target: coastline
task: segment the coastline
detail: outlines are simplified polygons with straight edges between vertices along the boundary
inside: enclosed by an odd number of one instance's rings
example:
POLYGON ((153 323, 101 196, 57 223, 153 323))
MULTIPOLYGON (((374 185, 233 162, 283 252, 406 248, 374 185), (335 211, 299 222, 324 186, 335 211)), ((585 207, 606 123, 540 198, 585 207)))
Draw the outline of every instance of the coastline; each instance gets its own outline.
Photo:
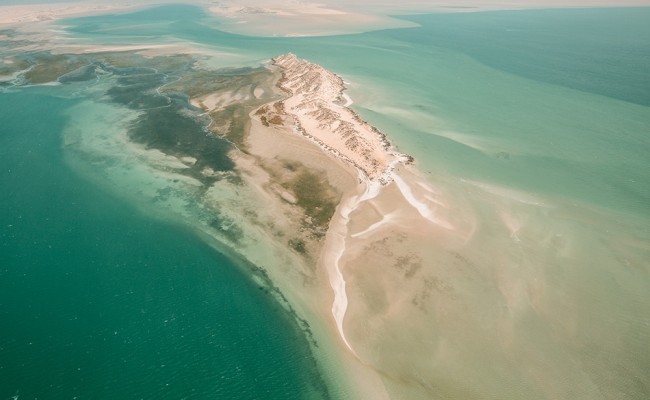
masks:
MULTIPOLYGON (((341 196, 323 239, 318 239, 309 246, 312 250, 311 255, 301 262, 310 264, 314 274, 309 279, 310 283, 306 288, 304 282, 292 281, 285 272, 271 268, 268 273, 299 311, 308 316, 318 341, 326 344, 327 351, 317 350, 317 359, 328 359, 326 370, 338 377, 332 384, 339 386, 344 381, 347 388, 344 398, 360 398, 391 399, 375 369, 365 364, 357 355, 345 335, 344 321, 347 308, 347 300, 344 276, 339 266, 345 250, 345 239, 348 235, 347 218, 359 203, 369 198, 369 188, 381 186, 376 182, 372 182, 353 164, 346 158, 338 157, 328 148, 321 145, 317 137, 304 135, 309 131, 296 129, 296 121, 284 113, 285 122, 278 124, 263 123, 263 117, 273 118, 257 109, 250 113, 251 123, 247 136, 247 151, 236 157, 238 168, 250 184, 257 187, 274 210, 273 215, 291 214, 293 194, 286 195, 278 186, 278 169, 283 169, 287 163, 299 164, 324 176, 330 184, 337 188, 341 196)), ((275 101, 259 107, 274 108, 275 101)), ((268 240, 273 241, 278 239, 270 236, 268 240)))
MULTIPOLYGON (((403 231, 407 225, 422 238, 433 235, 459 238, 468 236, 472 223, 450 214, 449 200, 429 185, 411 165, 414 160, 396 151, 385 136, 362 120, 344 104, 350 101, 342 96, 344 88, 342 80, 323 68, 297 59, 293 54, 274 58, 283 75, 276 85, 286 94, 284 98, 264 105, 251 113, 252 124, 248 135, 249 151, 261 160, 288 158, 305 163, 309 168, 317 168, 329 164, 327 176, 332 180, 332 175, 347 175, 348 185, 340 187, 342 195, 328 226, 324 240, 318 249, 317 270, 320 275, 320 289, 330 293, 323 298, 297 293, 301 300, 320 310, 318 318, 329 321, 330 332, 339 338, 338 352, 350 374, 357 377, 354 383, 358 389, 358 398, 389 399, 406 389, 384 374, 390 364, 373 362, 384 357, 383 352, 376 349, 368 353, 364 335, 366 314, 359 314, 358 305, 366 303, 369 299, 359 300, 359 295, 380 276, 371 278, 364 284, 353 278, 351 285, 348 279, 356 276, 355 269, 363 269, 357 259, 359 249, 368 247, 380 237, 403 231), (331 136, 337 133, 337 127, 343 123, 349 123, 350 131, 367 143, 375 143, 367 148, 361 147, 348 148, 345 141, 331 136), (314 147, 320 153, 318 166, 312 163, 315 156, 314 147), (311 104, 318 104, 320 113, 311 108, 311 104), (323 299, 331 306, 327 312, 324 308, 323 299)), ((396 257, 391 256, 382 260, 382 264, 393 262, 396 257)), ((430 392, 426 391, 416 396, 429 396, 430 392)))
MULTIPOLYGON (((156 88, 160 97, 201 84, 185 110, 199 121, 214 120, 197 131, 202 138, 208 130, 237 146, 229 154, 235 166, 233 171, 203 166, 203 159, 172 149, 170 153, 138 143, 109 148, 110 143, 92 143, 89 152, 121 153, 124 163, 138 164, 140 169, 93 178, 159 218, 182 222, 231 253, 241 252, 247 260, 262 268, 301 323, 306 320, 319 348, 314 349, 333 387, 344 389, 342 398, 474 398, 483 395, 504 398, 521 398, 531 392, 542 398, 568 398, 574 387, 579 387, 584 398, 614 397, 623 392, 626 371, 613 370, 584 351, 584 345, 596 345, 613 359, 635 347, 628 344, 647 336, 645 310, 625 311, 628 305, 645 307, 643 292, 648 255, 641 223, 626 224, 608 210, 594 210, 588 203, 572 202, 544 192, 529 192, 479 179, 469 179, 430 167, 427 176, 417 170, 431 160, 425 151, 417 152, 419 165, 406 165, 397 154, 392 170, 384 168, 385 153, 378 152, 376 170, 363 159, 344 154, 346 147, 324 135, 338 125, 306 108, 291 110, 274 82, 281 80, 279 67, 268 68, 275 77, 262 84, 254 70, 241 81, 209 93, 215 81, 209 70, 156 88), (619 282, 624 291, 612 290, 611 281, 619 282), (602 320, 601 312, 621 320, 602 320), (231 118, 227 115, 235 108, 239 114, 231 118), (135 171, 144 172, 136 184, 135 171), (636 320, 629 333, 624 329, 636 320)), ((360 123, 334 74, 331 93, 317 106, 346 117, 346 122, 360 123)), ((83 117, 89 127, 106 116, 85 117, 83 108, 71 112, 70 119, 83 117)), ((625 359, 621 365, 638 374, 643 359, 625 359)), ((378 122, 389 133, 401 134, 400 128, 378 122)), ((162 59, 145 57, 145 66, 158 66, 162 59)), ((178 51, 171 47, 152 50, 155 54, 178 51)), ((288 102, 297 108, 305 102, 305 97, 288 102)), ((366 103, 362 96, 355 96, 361 111, 366 103)), ((92 169, 81 161, 76 169, 92 169)), ((400 102, 387 94, 385 101, 400 102)), ((73 139, 66 146, 79 146, 73 139)), ((403 103, 404 109, 418 103, 403 103)))
MULTIPOLYGON (((228 230, 215 232, 210 225, 196 224, 196 219, 179 212, 178 218, 215 238, 263 269, 301 319, 306 319, 318 347, 313 350, 331 387, 337 389, 342 398, 394 399, 465 398, 485 389, 519 399, 530 388, 538 390, 566 375, 589 387, 572 365, 561 364, 564 350, 575 351, 575 347, 560 341, 550 344, 563 350, 554 352, 525 338, 517 340, 516 332, 528 308, 541 315, 536 322, 569 330, 561 335, 571 338, 571 325, 564 326, 578 317, 574 308, 555 318, 555 303, 564 296, 543 281, 543 272, 561 270, 578 239, 560 236, 544 221, 558 212, 546 199, 534 200, 514 194, 505 197, 501 191, 473 182, 421 175, 413 165, 400 164, 391 172, 392 180, 384 185, 365 176, 356 166, 298 131, 288 109, 281 115, 272 111, 283 95, 275 85, 281 77, 278 67, 270 67, 274 76, 263 84, 254 77, 218 92, 219 99, 230 99, 248 93, 238 101, 256 104, 243 118, 250 122, 241 147, 230 152, 244 185, 227 178, 211 183, 198 199, 227 227, 240 228, 242 238, 232 241, 228 230), (498 370, 485 369, 487 359, 501 365, 512 365, 511 355, 526 356, 531 347, 538 358, 557 366, 551 371, 530 362, 504 375, 498 370), (317 222, 318 208, 325 203, 311 204, 301 197, 305 190, 320 194, 315 198, 336 204, 336 209, 317 222), (540 241, 559 250, 548 257, 536 244, 540 241), (475 335, 470 328, 478 324, 496 335, 475 335), (465 376, 482 378, 471 382, 470 390, 459 384, 465 376), (493 386, 495 382, 506 382, 505 388, 493 386), (303 176, 310 185, 300 186, 303 176)), ((183 162, 141 148, 137 159, 150 163, 142 153, 150 154, 158 175, 162 164, 180 167, 183 162)), ((179 181, 180 192, 194 193, 204 191, 196 180, 184 182, 182 172, 165 172, 167 181, 179 181)), ((142 193, 145 185, 136 184, 132 194, 145 210, 159 190, 142 193)), ((227 101, 204 104, 212 113, 229 106, 227 101)), ((156 210, 166 218, 176 215, 171 201, 169 207, 156 210)), ((574 227, 561 220, 560 233, 574 227)), ((116 151, 129 160, 131 149, 116 151)), ((122 174, 114 180, 120 188, 122 174)), ((195 95, 201 98, 209 87, 195 95)), ((553 339, 553 332, 543 334, 553 339)), ((229 131, 221 132, 228 139, 229 131)))
POLYGON ((344 194, 328 226, 323 249, 319 258, 319 269, 327 271, 329 282, 334 295, 331 312, 341 339, 349 351, 357 358, 355 351, 347 340, 343 326, 348 304, 345 279, 342 273, 340 264, 346 248, 345 239, 348 234, 348 225, 350 213, 354 212, 360 204, 377 196, 382 187, 391 182, 397 164, 411 161, 408 157, 396 152, 384 134, 360 119, 348 106, 352 102, 348 95, 343 95, 345 88, 342 79, 319 66, 300 59, 291 53, 273 58, 274 65, 280 68, 282 77, 276 84, 287 96, 281 100, 263 106, 253 114, 265 126, 270 126, 269 121, 275 121, 274 125, 287 127, 315 144, 325 153, 338 162, 351 166, 358 181, 356 188, 344 194))
POLYGON ((650 5, 649 0, 634 0, 616 1, 608 0, 572 1, 553 0, 529 2, 523 5, 516 1, 502 0, 468 1, 431 4, 421 0, 413 0, 396 4, 389 2, 374 2, 370 5, 363 1, 343 5, 335 1, 330 1, 315 3, 305 2, 298 5, 283 3, 273 0, 222 1, 216 4, 207 0, 170 0, 148 1, 137 5, 125 2, 107 4, 99 0, 82 3, 51 3, 19 5, 14 4, 0 5, 0 27, 10 27, 28 23, 33 25, 29 28, 34 29, 33 24, 50 22, 65 18, 95 15, 107 12, 120 12, 170 4, 191 4, 202 8, 209 14, 218 19, 222 30, 240 35, 270 37, 302 37, 325 36, 360 33, 378 30, 417 27, 415 23, 399 18, 400 15, 439 13, 453 13, 560 8, 585 8, 640 7, 650 5))
MULTIPOLYGON (((286 271, 274 269, 269 270, 269 274, 294 306, 309 320, 319 344, 316 355, 319 360, 326 360, 325 370, 336 377, 332 384, 340 387, 342 382, 346 382, 342 388, 347 392, 342 398, 360 398, 389 399, 380 378, 373 369, 361 363, 346 340, 341 326, 345 299, 343 276, 337 277, 333 275, 334 264, 322 261, 329 257, 342 254, 342 249, 332 238, 337 236, 332 227, 336 214, 330 224, 323 242, 319 241, 312 255, 300 262, 310 264, 313 269, 307 283, 290 278, 286 271)), ((268 160, 283 160, 277 164, 288 161, 304 164, 307 168, 317 171, 327 176, 328 181, 341 190, 341 203, 347 202, 362 185, 358 181, 357 171, 344 162, 332 157, 315 143, 298 134, 289 127, 267 127, 257 120, 253 119, 248 138, 250 155, 266 161, 262 170, 243 155, 237 162, 246 179, 256 185, 265 195, 269 203, 279 202, 280 207, 293 207, 272 182, 268 180, 268 170, 279 165, 268 165, 268 160)), ((277 237, 268 236, 268 240, 277 242, 277 237)), ((272 213, 278 216, 278 209, 272 213)))

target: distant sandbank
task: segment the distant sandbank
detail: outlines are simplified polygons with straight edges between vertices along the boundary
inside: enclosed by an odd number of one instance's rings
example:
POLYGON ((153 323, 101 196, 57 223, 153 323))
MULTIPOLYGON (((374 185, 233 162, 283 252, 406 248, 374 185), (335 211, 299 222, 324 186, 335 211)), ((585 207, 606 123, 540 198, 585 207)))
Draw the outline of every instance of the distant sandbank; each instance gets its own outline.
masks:
POLYGON ((365 32, 374 30, 409 27, 416 26, 412 22, 399 19, 397 15, 438 12, 464 12, 552 8, 616 7, 649 6, 650 0, 552 0, 523 2, 510 0, 491 0, 475 1, 467 0, 432 2, 424 0, 410 0, 405 2, 356 0, 351 2, 343 2, 339 0, 328 0, 320 2, 310 2, 290 3, 273 0, 251 0, 239 1, 229 0, 216 3, 206 0, 146 0, 137 4, 122 2, 107 2, 99 1, 71 3, 55 3, 16 5, 0 5, 0 26, 52 21, 67 17, 102 14, 106 12, 125 11, 164 4, 190 4, 205 8, 212 15, 220 19, 221 29, 229 32, 257 36, 280 36, 285 37, 333 35, 365 32))
POLYGON ((91 2, 85 3, 55 3, 37 4, 15 5, 0 5, 0 26, 5 25, 13 25, 52 21, 67 17, 99 14, 107 12, 135 8, 135 6, 126 4, 114 3, 91 2))

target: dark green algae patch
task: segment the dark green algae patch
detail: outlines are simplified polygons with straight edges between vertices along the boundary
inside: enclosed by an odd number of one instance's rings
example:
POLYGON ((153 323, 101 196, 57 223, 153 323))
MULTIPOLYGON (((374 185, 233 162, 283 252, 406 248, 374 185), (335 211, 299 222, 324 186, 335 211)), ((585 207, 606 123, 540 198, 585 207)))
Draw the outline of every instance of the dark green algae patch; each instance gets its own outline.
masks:
POLYGON ((313 220, 316 225, 326 226, 329 222, 335 210, 338 200, 331 192, 331 190, 324 178, 311 171, 305 170, 299 173, 289 185, 297 196, 297 204, 302 207, 313 220))
MULTIPOLYGON (((108 101, 139 112, 138 117, 128 126, 128 136, 131 141, 176 157, 197 159, 181 172, 200 181, 208 187, 217 180, 225 178, 239 183, 237 174, 218 174, 234 171, 235 165, 228 154, 235 149, 247 153, 246 135, 250 124, 249 114, 256 109, 281 97, 275 89, 278 74, 264 67, 232 68, 217 70, 201 69, 196 58, 186 54, 146 57, 136 52, 110 52, 86 54, 52 54, 46 51, 14 55, 16 67, 27 68, 12 83, 16 86, 57 82, 63 84, 75 84, 110 79, 114 82, 106 91, 103 101, 108 101), (243 92, 247 96, 210 112, 205 112, 190 103, 190 99, 208 95, 226 95, 243 92), (265 95, 255 96, 255 88, 262 88, 265 95)), ((309 231, 310 239, 318 239, 324 235, 340 197, 319 174, 295 163, 285 163, 283 173, 271 173, 281 185, 292 192, 297 200, 296 205, 304 210, 303 228, 309 231)), ((306 252, 301 239, 294 239, 288 246, 302 255, 306 252)), ((215 226, 222 225, 217 219, 215 226)))
POLYGON ((52 54, 42 51, 21 55, 15 65, 26 70, 15 79, 13 85, 20 86, 58 82, 64 84, 89 82, 111 79, 115 82, 106 92, 104 100, 138 111, 140 115, 132 123, 128 130, 129 139, 150 149, 157 149, 166 154, 181 157, 194 157, 197 161, 184 172, 208 185, 216 179, 216 174, 204 174, 206 168, 213 172, 234 170, 234 164, 227 154, 237 146, 243 146, 247 124, 248 112, 266 100, 261 99, 243 104, 236 104, 209 116, 189 103, 189 99, 199 94, 228 89, 269 78, 270 72, 264 69, 208 70, 197 68, 197 60, 185 54, 167 56, 147 57, 131 52, 80 54, 52 54), (216 126, 228 126, 227 132, 214 132, 216 126))
MULTIPOLYGON (((84 56, 52 55, 45 53, 35 54, 32 60, 32 67, 24 75, 27 81, 33 84, 40 84, 58 80, 59 78, 80 68, 89 64, 84 56)), ((88 79, 94 76, 88 75, 88 79)))
POLYGON ((226 138, 239 149, 245 152, 247 151, 246 136, 250 122, 249 114, 260 106, 278 98, 273 87, 276 83, 274 73, 263 67, 254 68, 246 67, 220 70, 218 74, 203 70, 192 70, 185 73, 177 80, 166 85, 162 88, 162 92, 169 93, 179 91, 193 98, 209 95, 227 95, 233 93, 246 94, 245 98, 240 99, 233 103, 209 112, 208 115, 211 121, 208 128, 212 133, 226 138), (264 95, 256 96, 254 92, 256 88, 263 88, 264 95))
MULTIPOLYGON (((108 90, 107 94, 112 101, 141 112, 140 116, 133 122, 128 135, 132 141, 143 144, 147 148, 155 148, 167 154, 179 157, 193 157, 198 160, 187 170, 189 175, 206 183, 215 179, 202 173, 207 167, 214 171, 232 171, 235 165, 227 155, 233 148, 232 144, 217 135, 211 134, 208 128, 213 121, 188 102, 194 92, 176 83, 187 79, 186 76, 198 72, 194 67, 195 61, 184 55, 141 59, 135 54, 126 54, 124 58, 112 54, 108 60, 122 66, 116 67, 110 66, 110 71, 117 76, 117 85, 108 90)), ((206 71, 198 75, 208 82, 219 77, 219 71, 206 71)))

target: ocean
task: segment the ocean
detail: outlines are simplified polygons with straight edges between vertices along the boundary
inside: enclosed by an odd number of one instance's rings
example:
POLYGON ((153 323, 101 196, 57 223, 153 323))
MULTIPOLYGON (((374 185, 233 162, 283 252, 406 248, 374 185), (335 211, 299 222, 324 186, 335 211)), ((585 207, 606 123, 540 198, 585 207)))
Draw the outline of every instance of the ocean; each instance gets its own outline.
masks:
POLYGON ((195 398, 286 399, 329 398, 302 328, 262 283, 251 280, 251 268, 220 253, 186 225, 153 217, 74 171, 65 159, 62 133, 71 116, 66 113, 84 100, 70 97, 51 87, 34 87, 0 95, 1 171, 3 194, 1 199, 0 308, 0 397, 5 398, 35 399, 106 398, 195 398))
MULTIPOLYGON (((527 288, 531 300, 516 314, 511 355, 462 353, 454 372, 471 376, 467 386, 486 389, 475 397, 518 398, 528 387, 513 387, 519 373, 539 385, 531 398, 644 398, 650 393, 648 342, 650 338, 650 166, 650 75, 650 8, 627 8, 509 11, 401 16, 421 26, 336 36, 289 38, 250 37, 219 31, 219 21, 195 7, 177 5, 126 13, 69 19, 60 22, 70 41, 91 45, 190 43, 215 54, 207 63, 217 67, 258 66, 274 56, 291 51, 344 77, 355 111, 384 132, 404 152, 414 156, 418 168, 436 184, 460 195, 484 227, 464 252, 486 261, 485 286, 527 288), (504 219, 518 242, 493 240, 492 226, 504 219), (491 367, 505 377, 501 383, 490 379, 491 367), (528 368, 527 357, 538 357, 528 368)), ((0 310, 3 328, 0 334, 0 397, 83 398, 181 398, 279 398, 327 398, 337 392, 313 358, 304 332, 286 310, 247 275, 248 270, 213 247, 190 223, 203 216, 200 206, 185 207, 192 199, 173 191, 167 207, 185 210, 169 218, 146 198, 168 187, 118 154, 122 146, 105 139, 117 121, 132 118, 129 110, 99 100, 99 92, 76 82, 68 86, 13 88, 0 93, 3 195, 0 215, 2 231, 0 310)), ((479 348, 487 333, 470 325, 458 347, 479 348)), ((431 336, 451 335, 443 323, 431 336)), ((490 298, 478 310, 492 316, 490 298)))

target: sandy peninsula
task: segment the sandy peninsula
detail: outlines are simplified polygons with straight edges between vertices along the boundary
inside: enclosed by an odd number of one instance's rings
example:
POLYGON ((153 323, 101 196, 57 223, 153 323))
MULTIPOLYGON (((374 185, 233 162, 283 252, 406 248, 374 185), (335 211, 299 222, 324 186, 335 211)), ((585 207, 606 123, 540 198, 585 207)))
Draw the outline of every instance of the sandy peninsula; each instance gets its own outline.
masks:
POLYGON ((408 157, 394 150, 385 135, 359 118, 357 114, 346 106, 347 102, 343 95, 345 87, 341 78, 318 65, 300 59, 290 53, 273 59, 274 63, 282 69, 282 78, 277 85, 289 96, 262 110, 264 121, 272 121, 278 118, 283 119, 287 117, 291 118, 297 132, 313 141, 335 157, 344 161, 355 167, 363 176, 371 181, 386 184, 392 180, 391 175, 397 163, 409 161, 408 157))
MULTIPOLYGON (((322 67, 288 53, 275 58, 269 69, 275 77, 270 81, 252 77, 225 89, 196 93, 191 102, 214 118, 213 132, 231 139, 239 148, 231 155, 246 186, 226 188, 223 181, 215 183, 209 194, 234 193, 238 200, 232 202, 232 218, 243 224, 252 215, 241 211, 242 204, 250 204, 256 216, 243 231, 252 238, 250 247, 237 244, 237 250, 258 265, 263 265, 269 276, 299 313, 307 319, 319 346, 317 353, 324 359, 328 373, 337 379, 332 385, 346 388, 342 398, 360 399, 431 398, 431 391, 421 385, 419 376, 436 372, 402 363, 404 358, 417 363, 425 363, 432 351, 427 345, 412 341, 413 335, 427 336, 434 321, 421 311, 430 300, 419 292, 435 264, 425 262, 421 249, 435 249, 427 242, 433 238, 445 238, 444 244, 463 242, 472 230, 471 218, 453 208, 459 201, 434 187, 417 172, 411 158, 397 151, 388 138, 350 109, 343 79, 322 67), (225 118, 233 103, 250 105, 244 137, 237 137, 230 128, 241 123, 225 118), (407 300, 422 295, 418 306, 407 300), (405 275, 393 266, 397 264, 409 270, 405 275), (388 308, 375 308, 375 304, 393 304, 388 308), (411 335, 403 335, 405 325, 411 335)), ((224 215, 228 202, 219 197, 217 210, 224 215)))
MULTIPOLYGON (((394 398, 431 398, 431 391, 421 385, 418 376, 433 372, 425 368, 412 369, 411 362, 425 362, 431 351, 426 345, 412 343, 412 335, 426 336, 433 320, 422 313, 426 297, 417 306, 406 300, 417 296, 434 265, 422 261, 429 255, 419 254, 431 238, 445 238, 444 242, 462 243, 470 234, 472 229, 471 217, 453 209, 454 201, 444 192, 434 188, 415 169, 411 158, 397 151, 386 136, 366 122, 349 107, 350 102, 344 93, 345 87, 341 78, 320 66, 301 59, 290 53, 273 58, 275 68, 279 68, 281 75, 276 84, 283 98, 263 105, 250 113, 251 124, 247 140, 247 152, 258 159, 258 163, 278 179, 280 166, 268 168, 279 160, 291 160, 321 173, 340 194, 340 199, 328 223, 324 239, 319 241, 309 262, 314 269, 319 296, 309 296, 299 287, 291 297, 308 304, 330 327, 330 334, 338 336, 338 352, 357 391, 355 398, 389 399, 394 398), (405 275, 394 269, 395 264, 412 263, 405 275), (410 319, 409 335, 404 335, 405 318, 410 319), (376 309, 375 304, 393 304, 387 309, 376 309), (383 252, 376 252, 379 241, 383 252), (410 360, 408 364, 401 363, 404 358, 410 360), (413 382, 405 385, 403 379, 413 382), (325 298, 329 306, 323 307, 325 298)), ((273 197, 290 202, 299 192, 284 193, 276 190, 273 197)), ((250 164, 242 165, 252 180, 259 182, 260 173, 253 170, 250 164)), ((272 194, 274 185, 262 182, 259 186, 272 194)))
MULTIPOLYGON (((322 293, 323 285, 328 284, 329 311, 303 292, 302 300, 316 308, 338 338, 337 348, 352 382, 358 387, 355 399, 389 399, 576 398, 575 388, 580 388, 579 398, 620 398, 619 388, 601 383, 610 371, 599 359, 588 366, 575 321, 582 319, 580 308, 567 306, 563 284, 552 285, 543 275, 554 269, 563 270, 574 250, 557 230, 542 227, 556 211, 543 199, 465 181, 431 175, 426 177, 393 149, 392 145, 345 106, 340 80, 325 70, 290 54, 274 58, 283 75, 278 84, 286 98, 267 104, 250 115, 260 137, 267 132, 281 142, 284 135, 312 150, 316 146, 329 159, 333 174, 336 165, 343 166, 338 173, 356 175, 356 182, 345 189, 331 218, 316 263, 316 273, 326 275, 317 282, 322 293), (348 146, 347 138, 354 137, 363 145, 348 146), (553 256, 548 255, 542 242, 554 248, 553 256), (541 225, 528 224, 528 218, 544 221, 541 225)), ((618 341, 602 340, 616 354, 623 354, 618 341)))

